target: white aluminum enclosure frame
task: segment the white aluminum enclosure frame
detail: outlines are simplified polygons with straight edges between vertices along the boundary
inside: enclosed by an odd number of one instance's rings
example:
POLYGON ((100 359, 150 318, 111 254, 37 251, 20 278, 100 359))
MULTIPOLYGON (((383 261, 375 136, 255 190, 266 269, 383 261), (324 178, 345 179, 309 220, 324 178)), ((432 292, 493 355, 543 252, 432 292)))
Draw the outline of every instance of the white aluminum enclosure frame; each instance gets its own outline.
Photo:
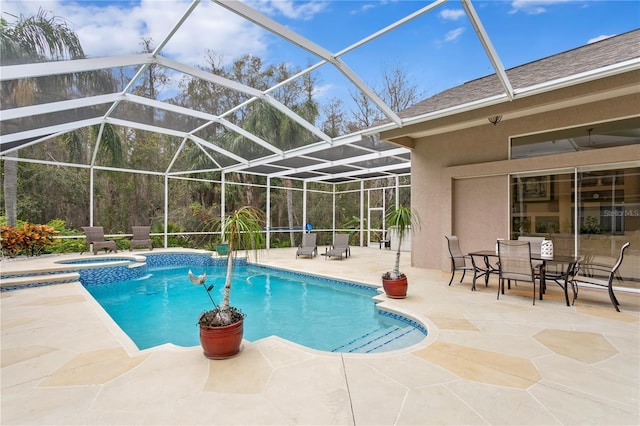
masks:
MULTIPOLYGON (((374 134, 383 129, 403 126, 403 120, 355 73, 342 61, 340 57, 393 30, 445 4, 448 0, 436 0, 415 12, 338 52, 331 52, 241 2, 236 1, 214 0, 218 5, 313 54, 321 60, 288 80, 266 90, 260 91, 236 82, 162 56, 162 50, 203 0, 194 0, 176 22, 152 53, 101 58, 6 66, 1 67, 0 81, 31 78, 121 67, 140 67, 122 92, 11 109, 2 111, 1 121, 104 104, 112 104, 101 118, 69 122, 51 126, 45 126, 11 134, 0 133, 0 155, 4 155, 22 147, 21 141, 29 140, 28 144, 36 144, 57 135, 91 125, 107 123, 179 137, 210 149, 233 160, 233 166, 219 167, 221 172, 241 172, 246 169, 260 165, 266 165, 280 160, 360 141, 363 135, 374 134), (284 152, 268 142, 234 125, 224 118, 227 112, 217 116, 134 95, 130 91, 152 63, 157 65, 243 93, 251 97, 249 101, 262 100, 290 118, 317 137, 317 142, 305 147, 284 152), (271 96, 270 92, 292 80, 310 72, 324 65, 333 66, 350 81, 382 111, 389 120, 389 124, 337 138, 330 137, 271 96), (243 159, 194 135, 196 128, 185 132, 142 123, 114 118, 112 113, 121 102, 130 102, 208 121, 205 126, 215 123, 219 124, 268 150, 272 154, 259 159, 243 159)), ((376 170, 362 170, 360 174, 381 173, 392 175, 394 170, 410 168, 406 147, 395 150, 384 151, 342 160, 340 164, 361 162, 378 157, 393 157, 403 163, 395 167, 382 167, 376 170)), ((464 0, 463 5, 485 49, 492 57, 491 61, 499 74, 506 76, 487 36, 482 27, 470 1, 464 0)), ((313 180, 357 177, 358 171, 337 176, 329 174, 313 180)), ((299 169, 291 170, 284 169, 275 175, 283 177, 303 171, 299 169)), ((170 167, 166 173, 173 173, 170 167)))
MULTIPOLYGON (((410 150, 404 147, 376 150, 356 145, 367 138, 375 138, 378 133, 514 100, 640 68, 640 58, 596 70, 514 90, 500 59, 477 13, 471 0, 436 0, 380 30, 337 52, 330 51, 241 2, 229 0, 193 0, 152 53, 6 66, 0 67, 0 82, 124 67, 136 67, 137 71, 121 92, 0 110, 0 160, 16 161, 12 154, 22 148, 41 143, 68 132, 89 126, 110 124, 173 136, 181 140, 180 148, 162 173, 100 166, 95 163, 99 137, 90 164, 71 164, 18 157, 17 161, 90 168, 92 177, 94 169, 163 175, 166 183, 169 178, 199 172, 174 170, 174 165, 186 143, 196 144, 215 166, 200 172, 220 172, 223 177, 229 173, 248 173, 266 176, 269 183, 271 178, 302 179, 304 187, 311 182, 336 183, 357 181, 374 175, 385 178, 406 174, 411 167, 410 150), (340 58, 374 40, 448 3, 461 4, 503 89, 501 94, 426 114, 401 118, 340 58), (196 12, 200 4, 210 1, 312 54, 320 60, 287 80, 264 90, 259 90, 169 58, 162 55, 163 50, 190 15, 196 12), (346 135, 331 137, 277 100, 272 94, 279 87, 325 66, 334 68, 380 109, 388 120, 373 127, 346 135), (133 94, 131 90, 143 77, 144 71, 152 64, 245 94, 249 99, 218 115, 190 109, 133 94), (232 123, 227 117, 239 108, 256 101, 265 102, 295 122, 316 138, 312 144, 284 151, 270 142, 232 123), (187 130, 178 130, 113 116, 117 106, 123 102, 150 107, 200 121, 201 125, 187 130), (4 122, 45 114, 91 107, 108 106, 102 116, 6 133, 4 122), (258 158, 245 158, 198 136, 197 131, 212 125, 219 125, 265 150, 268 154, 258 158), (335 172, 318 171, 319 166, 285 167, 276 163, 326 150, 344 147, 357 147, 359 154, 324 163, 323 167, 349 166, 351 171, 335 172), (362 167, 362 163, 379 159, 389 159, 391 164, 362 167), (228 160, 230 165, 222 165, 214 159, 211 152, 228 160), (260 166, 268 166, 274 171, 261 173, 251 170, 260 166), (312 172, 315 176, 306 178, 296 177, 312 172)), ((93 212, 93 193, 91 189, 91 212, 93 212)))

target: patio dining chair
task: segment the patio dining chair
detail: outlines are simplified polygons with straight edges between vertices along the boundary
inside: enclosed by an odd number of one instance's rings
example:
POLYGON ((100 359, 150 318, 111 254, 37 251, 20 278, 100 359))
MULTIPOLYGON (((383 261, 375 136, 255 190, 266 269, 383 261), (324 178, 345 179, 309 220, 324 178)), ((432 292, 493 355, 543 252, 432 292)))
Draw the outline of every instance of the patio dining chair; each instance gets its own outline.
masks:
POLYGON ((452 264, 452 274, 449 283, 450 286, 457 271, 462 271, 462 276, 460 280, 460 284, 462 282, 467 271, 473 271, 475 274, 475 269, 471 256, 463 255, 460 246, 459 240, 457 236, 450 235, 445 237, 448 243, 448 248, 452 264))
MULTIPOLYGON (((542 248, 542 244, 545 240, 545 237, 520 236, 518 238, 519 241, 527 241, 530 243, 531 253, 534 257, 537 255, 541 255, 542 248)), ((534 271, 539 272, 542 262, 538 261, 533 262, 534 271)))
POLYGON ((601 263, 580 263, 577 272, 572 278, 574 293, 574 304, 578 294, 578 286, 581 284, 591 287, 591 286, 605 288, 607 289, 611 302, 616 310, 620 313, 619 303, 614 293, 613 284, 614 280, 617 276, 618 270, 622 263, 625 250, 630 246, 630 242, 627 242, 621 247, 618 259, 612 266, 608 266, 601 263))
POLYGON ((497 295, 497 299, 499 299, 500 293, 504 294, 504 283, 506 279, 510 285, 511 280, 518 282, 531 282, 533 285, 533 303, 535 306, 536 292, 536 287, 535 280, 538 278, 534 272, 531 255, 531 246, 529 241, 513 240, 498 240, 499 276, 499 283, 497 295))
POLYGON ((311 233, 304 233, 302 236, 302 240, 300 245, 298 247, 296 253, 296 259, 299 256, 315 257, 317 254, 317 246, 316 242, 317 234, 311 233))
POLYGON ((333 245, 328 248, 325 252, 325 260, 330 257, 340 257, 341 261, 344 255, 345 259, 350 256, 349 238, 349 234, 336 234, 334 240, 333 245))
POLYGON ((388 232, 382 232, 378 234, 379 249, 382 249, 383 245, 385 249, 391 249, 391 242, 389 238, 388 232))
POLYGON ((135 248, 143 246, 151 250, 153 249, 151 240, 150 235, 151 226, 132 226, 133 235, 130 242, 130 246, 129 250, 131 251, 135 248))
MULTIPOLYGON (((105 240, 103 226, 94 226, 92 227, 82 227, 82 228, 86 235, 85 249, 89 250, 91 245, 93 245, 93 251, 94 255, 97 255, 97 252, 103 249, 105 250, 105 253, 110 252, 118 252, 116 242, 112 240, 105 240)), ((80 253, 82 254, 85 250, 80 253)))
POLYGON ((545 237, 519 236, 518 239, 520 241, 528 241, 530 244, 531 252, 533 255, 537 254, 541 254, 541 245, 544 240, 545 242, 545 237))

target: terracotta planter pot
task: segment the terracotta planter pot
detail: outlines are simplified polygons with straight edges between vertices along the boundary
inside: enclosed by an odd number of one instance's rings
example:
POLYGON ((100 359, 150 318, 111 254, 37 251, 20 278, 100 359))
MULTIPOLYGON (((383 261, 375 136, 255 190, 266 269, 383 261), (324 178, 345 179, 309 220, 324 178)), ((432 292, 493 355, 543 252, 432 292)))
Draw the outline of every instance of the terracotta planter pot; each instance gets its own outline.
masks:
POLYGON ((227 326, 217 327, 208 327, 200 326, 200 341, 206 357, 210 359, 223 359, 231 357, 235 355, 239 352, 243 336, 243 320, 227 326))
POLYGON ((407 292, 408 282, 406 276, 402 275, 399 279, 382 279, 384 289, 387 296, 391 298, 406 298, 407 292))

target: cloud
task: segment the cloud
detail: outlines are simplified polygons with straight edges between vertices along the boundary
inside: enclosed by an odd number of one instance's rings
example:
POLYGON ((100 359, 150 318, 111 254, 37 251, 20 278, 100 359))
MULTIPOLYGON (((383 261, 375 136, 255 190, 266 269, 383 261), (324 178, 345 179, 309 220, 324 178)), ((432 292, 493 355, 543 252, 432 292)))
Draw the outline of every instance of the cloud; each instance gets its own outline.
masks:
MULTIPOLYGON (((187 1, 172 1, 142 0, 138 2, 65 2, 53 1, 35 2, 28 0, 3 1, 2 10, 18 17, 21 13, 26 16, 34 15, 40 7, 68 21, 69 26, 78 34, 85 53, 89 57, 99 57, 132 54, 142 51, 140 44, 142 37, 152 38, 154 47, 163 41, 191 4, 187 1)), ((193 66, 205 64, 205 49, 213 50, 229 62, 247 54, 260 55, 267 50, 269 41, 267 31, 208 1, 203 1, 195 9, 173 36, 169 43, 162 49, 162 55, 193 66)))
POLYGON ((513 14, 521 11, 528 14, 541 14, 547 12, 545 6, 553 6, 559 4, 571 2, 576 0, 513 0, 511 4, 512 9, 509 13, 513 14))
POLYGON ((320 99, 324 99, 328 97, 332 92, 335 86, 334 84, 322 84, 314 87, 313 93, 312 93, 315 98, 320 99))
POLYGON ((457 39, 464 33, 465 29, 464 27, 460 27, 446 33, 445 36, 444 41, 447 42, 455 41, 457 39))
POLYGON ((328 1, 314 1, 302 2, 290 0, 277 0, 273 1, 269 0, 259 0, 259 1, 248 3, 263 13, 274 15, 281 15, 287 18, 291 19, 307 21, 313 19, 315 15, 325 10, 328 4, 328 1))
POLYGON ((599 41, 615 36, 613 35, 601 35, 594 38, 588 40, 587 43, 588 44, 594 43, 599 41))
POLYGON ((372 4, 363 4, 357 9, 350 12, 351 15, 356 15, 361 13, 362 12, 367 12, 367 11, 375 8, 376 6, 372 4))
POLYGON ((465 16, 465 12, 461 9, 443 9, 439 14, 440 17, 445 20, 450 20, 455 21, 465 16))

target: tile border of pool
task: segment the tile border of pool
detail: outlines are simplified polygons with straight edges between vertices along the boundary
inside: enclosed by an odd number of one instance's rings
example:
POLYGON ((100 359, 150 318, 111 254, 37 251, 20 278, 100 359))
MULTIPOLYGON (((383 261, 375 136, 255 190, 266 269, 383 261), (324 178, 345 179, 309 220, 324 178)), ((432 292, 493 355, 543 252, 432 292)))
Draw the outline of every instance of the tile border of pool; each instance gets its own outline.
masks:
MULTIPOLYGON (((436 340, 438 333, 436 325, 429 319, 404 310, 393 308, 388 306, 380 307, 385 302, 376 302, 376 309, 382 309, 391 315, 398 315, 416 322, 427 330, 426 336, 419 342, 413 345, 398 349, 388 351, 367 353, 333 352, 316 349, 273 335, 251 342, 243 340, 239 355, 240 357, 247 343, 255 344, 259 342, 275 339, 279 342, 309 353, 330 356, 356 358, 365 358, 386 357, 404 353, 409 353, 427 346, 436 340)), ((120 327, 99 303, 89 292, 83 284, 78 281, 75 283, 109 331, 129 355, 133 356, 165 350, 178 351, 189 351, 199 347, 199 345, 187 347, 168 343, 140 350, 133 341, 120 327)), ((322 278, 326 278, 321 275, 310 274, 322 278)), ((275 269, 288 270, 283 268, 273 268, 275 269)))
POLYGON ((335 284, 342 285, 346 284, 347 286, 359 288, 369 290, 375 290, 379 292, 380 287, 375 285, 343 279, 338 279, 333 277, 329 277, 324 275, 316 274, 305 272, 294 271, 286 268, 269 265, 263 265, 263 264, 246 261, 246 263, 257 267, 273 269, 285 272, 291 274, 295 276, 305 276, 317 278, 325 280, 331 282, 335 284))

